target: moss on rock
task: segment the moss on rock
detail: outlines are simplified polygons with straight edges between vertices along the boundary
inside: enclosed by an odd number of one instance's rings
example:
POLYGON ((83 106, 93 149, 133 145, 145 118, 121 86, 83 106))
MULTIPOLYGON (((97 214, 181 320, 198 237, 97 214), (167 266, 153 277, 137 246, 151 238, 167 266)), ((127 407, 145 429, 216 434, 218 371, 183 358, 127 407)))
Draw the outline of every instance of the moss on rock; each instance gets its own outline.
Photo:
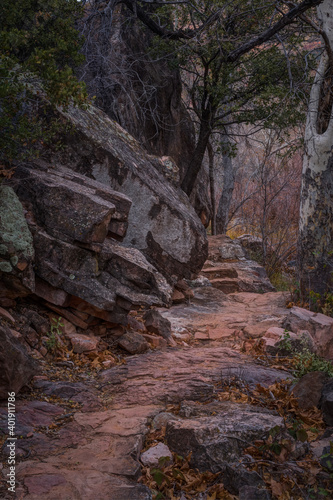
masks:
POLYGON ((3 256, 8 252, 9 256, 18 258, 13 260, 13 264, 18 262, 20 256, 22 256, 29 260, 33 257, 34 253, 32 236, 24 216, 22 205, 12 188, 8 186, 0 186, 0 251, 3 256))

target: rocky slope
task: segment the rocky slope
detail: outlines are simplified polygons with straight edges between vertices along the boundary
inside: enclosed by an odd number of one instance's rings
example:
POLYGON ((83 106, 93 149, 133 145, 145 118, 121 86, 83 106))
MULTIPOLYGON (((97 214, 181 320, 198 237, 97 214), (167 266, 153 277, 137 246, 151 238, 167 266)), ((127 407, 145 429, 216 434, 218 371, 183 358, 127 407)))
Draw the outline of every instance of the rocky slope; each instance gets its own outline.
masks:
MULTIPOLYGON (((126 324, 128 311, 139 306, 170 304, 174 285, 183 278, 195 276, 201 268, 207 255, 207 240, 204 228, 185 195, 172 184, 177 169, 173 162, 147 155, 127 132, 101 112, 91 107, 86 110, 69 110, 65 118, 73 126, 66 149, 57 154, 50 146, 41 159, 32 163, 18 166, 9 186, 0 188, 1 209, 0 232, 0 305, 11 305, 13 299, 30 294, 40 297, 55 307, 70 307, 68 314, 79 311, 115 324, 126 324)), ((87 326, 78 318, 76 324, 86 330, 87 326)))
MULTIPOLYGON (((132 317, 127 339, 133 341, 133 334, 147 340, 146 352, 115 361, 121 351, 114 351, 114 359, 109 369, 98 360, 105 355, 105 343, 120 333, 109 330, 90 351, 69 354, 68 350, 60 350, 56 359, 50 353, 40 362, 44 372, 34 377, 32 390, 22 393, 17 402, 17 432, 21 437, 17 445, 17 497, 27 500, 69 498, 77 499, 152 500, 152 493, 143 480, 149 484, 149 469, 159 467, 158 456, 166 456, 165 445, 159 455, 156 446, 163 438, 176 461, 178 455, 186 456, 191 452, 190 467, 219 474, 218 484, 226 498, 269 498, 287 476, 298 482, 298 493, 304 487, 301 478, 308 478, 310 465, 313 483, 328 488, 329 476, 326 466, 321 467, 316 456, 321 457, 329 442, 330 428, 325 429, 319 411, 313 407, 302 415, 310 423, 316 421, 317 431, 315 440, 311 443, 292 438, 286 427, 293 411, 283 418, 276 410, 280 403, 281 393, 288 384, 275 385, 292 375, 275 356, 286 328, 299 339, 306 328, 314 342, 332 339, 333 319, 314 316, 299 308, 285 308, 286 294, 273 292, 261 294, 241 292, 227 295, 206 283, 194 289, 194 295, 188 303, 157 310, 167 322, 174 346, 168 348, 155 317, 155 333, 148 329, 153 322, 147 320, 147 330, 139 315, 132 317), (284 443, 287 447, 274 463, 274 453, 269 455, 273 465, 263 475, 255 471, 258 450, 252 443, 270 447, 270 436, 276 436, 276 443, 284 443), (271 346, 276 346, 275 355, 269 355, 271 346), (146 440, 148 450, 140 456, 146 440), (262 388, 256 392, 258 382, 262 388), (95 358, 99 363, 90 364, 95 358)), ((295 393, 308 404, 310 393, 314 405, 321 404, 327 426, 332 424, 332 383, 323 378, 316 383, 314 374, 295 393)), ((178 490, 174 498, 207 500, 209 484, 201 493, 184 483, 184 491, 178 490)), ((12 320, 2 311, 3 322, 12 321, 11 328, 21 329, 20 317, 14 311, 12 320)), ((73 339, 73 325, 66 321, 62 340, 73 339)), ((6 435, 6 403, 0 406, 2 432, 6 435)), ((6 477, 6 449, 4 445, 2 475, 6 477)), ((295 399, 287 399, 287 403, 296 411, 295 399)), ((4 499, 9 498, 4 485, 1 494, 4 499)), ((38 319, 33 313, 31 319, 36 326, 38 319)))

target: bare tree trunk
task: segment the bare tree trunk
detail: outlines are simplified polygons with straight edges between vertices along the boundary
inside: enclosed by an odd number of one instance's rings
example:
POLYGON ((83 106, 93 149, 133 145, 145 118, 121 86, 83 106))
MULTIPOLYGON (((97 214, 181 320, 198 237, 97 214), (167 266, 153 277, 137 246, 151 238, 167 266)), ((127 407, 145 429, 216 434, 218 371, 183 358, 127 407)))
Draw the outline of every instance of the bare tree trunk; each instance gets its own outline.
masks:
POLYGON ((317 9, 318 17, 322 28, 326 51, 322 56, 312 88, 308 113, 305 136, 305 152, 303 164, 303 170, 300 215, 300 226, 298 248, 298 267, 301 289, 304 293, 310 290, 323 294, 332 289, 333 281, 332 277, 333 263, 333 115, 332 111, 333 95, 332 83, 333 79, 333 0, 325 0, 317 9))
POLYGON ((229 211, 235 182, 235 178, 233 164, 232 159, 230 155, 230 139, 227 132, 223 137, 221 141, 222 148, 223 180, 223 184, 222 193, 219 202, 216 219, 216 234, 226 234, 229 221, 229 211))
POLYGON ((194 151, 187 170, 181 185, 182 190, 189 196, 190 196, 193 190, 196 180, 201 168, 205 153, 209 140, 211 134, 210 117, 207 119, 202 119, 201 121, 199 135, 196 147, 194 151))
POLYGON ((212 235, 216 235, 216 210, 215 187, 215 183, 214 160, 214 152, 211 143, 209 142, 207 147, 209 162, 209 169, 210 191, 210 195, 212 211, 211 224, 211 233, 212 235))

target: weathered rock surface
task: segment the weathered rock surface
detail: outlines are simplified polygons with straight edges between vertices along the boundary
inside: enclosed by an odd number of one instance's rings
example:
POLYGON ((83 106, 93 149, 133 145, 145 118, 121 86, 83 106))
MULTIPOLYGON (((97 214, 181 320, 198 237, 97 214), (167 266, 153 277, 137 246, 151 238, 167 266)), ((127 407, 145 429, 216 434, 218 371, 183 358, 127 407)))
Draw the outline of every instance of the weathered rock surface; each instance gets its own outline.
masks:
POLYGON ((162 274, 175 281, 183 277, 189 278, 200 270, 207 256, 207 241, 204 228, 187 198, 180 190, 176 190, 155 168, 149 156, 143 150, 133 137, 99 110, 90 106, 87 110, 71 109, 64 115, 74 126, 77 132, 67 137, 68 147, 66 151, 52 156, 52 161, 58 166, 63 164, 75 171, 97 180, 128 196, 133 203, 128 220, 128 229, 124 242, 126 246, 134 247, 142 251, 145 255, 162 274))
POLYGON ((7 399, 9 391, 17 393, 21 388, 29 383, 32 378, 39 371, 38 363, 27 353, 26 349, 18 339, 11 333, 10 329, 5 326, 0 325, 0 343, 1 347, 0 352, 0 399, 7 399))
MULTIPOLYGON (((142 447, 143 437, 146 431, 145 425, 148 417, 153 411, 152 407, 143 409, 136 408, 135 412, 123 410, 117 413, 111 411, 82 413, 75 414, 74 420, 68 419, 64 409, 56 405, 43 402, 24 402, 17 405, 17 432, 23 436, 17 448, 18 456, 29 458, 16 465, 17 478, 21 486, 17 485, 16 493, 18 497, 33 500, 39 499, 52 500, 61 498, 94 499, 110 498, 120 500, 151 500, 151 494, 146 486, 135 484, 140 472, 138 459, 142 447), (64 427, 60 427, 57 437, 44 432, 54 421, 65 423, 64 427)), ((0 408, 0 416, 5 418, 6 408, 0 408)), ((1 428, 6 429, 6 418, 1 419, 1 428)), ((8 469, 4 469, 4 478, 8 469)))
MULTIPOLYGON (((31 167, 21 167, 17 169, 17 192, 29 211, 29 223, 32 231, 35 250, 35 271, 37 278, 36 294, 57 306, 67 306, 74 303, 77 298, 91 305, 90 313, 113 323, 126 323, 127 314, 133 305, 167 304, 171 301, 172 289, 164 277, 150 264, 139 250, 123 246, 112 237, 121 239, 125 234, 131 201, 125 196, 100 183, 62 167, 55 170, 49 165, 41 162, 31 167)), ((59 312, 69 319, 64 312, 59 312)), ((80 309, 80 303, 75 306, 80 309)))
POLYGON ((205 406, 190 404, 190 408, 194 408, 195 417, 190 418, 190 413, 187 408, 186 419, 168 422, 166 430, 166 437, 167 443, 171 450, 183 456, 187 456, 192 451, 190 464, 202 471, 209 470, 215 473, 223 469, 226 464, 234 462, 240 457, 242 450, 248 446, 253 440, 262 439, 268 436, 270 430, 276 426, 284 426, 283 418, 273 413, 241 404, 216 402, 205 406))
POLYGON ((287 377, 288 373, 250 363, 247 357, 228 348, 218 347, 197 347, 199 348, 169 349, 165 351, 157 351, 128 359, 126 365, 117 366, 101 373, 100 378, 103 384, 108 384, 111 390, 115 391, 114 402, 115 406, 133 405, 162 404, 166 402, 177 403, 186 400, 200 401, 209 400, 215 393, 214 384, 231 375, 240 375, 244 382, 254 386, 258 383, 268 386, 276 380, 281 380, 287 377))
POLYGON ((262 251, 262 239, 258 237, 254 236, 250 234, 242 234, 241 236, 237 237, 235 241, 238 243, 239 242, 242 246, 244 248, 259 255, 262 251))
POLYGON ((333 426, 333 380, 331 380, 325 384, 323 388, 321 397, 320 401, 320 405, 323 412, 323 418, 327 425, 332 426, 333 426))
POLYGON ((69 337, 73 348, 73 352, 78 353, 93 351, 95 350, 98 344, 99 339, 85 335, 79 334, 70 334, 69 337))
POLYGON ((173 462, 173 458, 169 448, 163 443, 159 443, 155 446, 151 447, 143 453, 141 455, 141 460, 144 465, 150 467, 157 467, 162 464, 163 465, 168 465, 173 462))
POLYGON ((268 292, 276 290, 270 282, 263 267, 257 263, 247 259, 245 252, 240 243, 224 235, 209 236, 209 252, 208 259, 203 267, 202 274, 209 279, 213 287, 217 288, 226 293, 232 293, 240 291, 253 292, 268 292))
POLYGON ((162 316, 157 310, 151 309, 145 313, 144 317, 143 317, 147 331, 161 336, 166 340, 170 339, 171 335, 171 325, 170 321, 162 316))
POLYGON ((131 354, 139 354, 144 352, 148 350, 149 346, 147 342, 144 337, 140 334, 136 332, 129 332, 120 337, 118 342, 118 346, 122 348, 131 354))
POLYGON ((124 236, 126 232, 128 215, 132 203, 130 199, 124 195, 113 190, 109 187, 63 167, 53 168, 47 163, 39 161, 31 168, 21 166, 17 170, 15 175, 20 181, 16 189, 21 201, 29 204, 37 224, 45 229, 50 235, 63 241, 82 243, 89 248, 98 251, 98 243, 103 243, 107 235, 122 237, 119 225, 123 225, 124 236))
POLYGON ((260 294, 246 292, 226 295, 221 291, 213 287, 204 286, 194 289, 194 296, 189 303, 176 305, 169 309, 157 309, 161 314, 170 321, 172 334, 176 337, 180 335, 189 334, 198 340, 212 342, 221 343, 232 347, 236 341, 263 337, 272 326, 280 327, 288 313, 285 304, 287 295, 283 292, 260 294))
MULTIPOLYGON (((297 398, 300 408, 308 409, 319 406, 322 395, 323 388, 328 379, 328 377, 325 373, 321 372, 309 372, 300 379, 297 383, 292 389, 293 395, 297 398)), ((333 384, 332 387, 333 390, 333 384)))
POLYGON ((22 205, 11 187, 7 186, 0 186, 0 279, 1 283, 0 292, 0 298, 4 299, 26 295, 34 291, 35 286, 33 268, 34 252, 32 236, 24 216, 22 205))
POLYGON ((316 313, 299 307, 293 306, 283 324, 284 327, 296 333, 301 330, 307 330, 312 337, 317 354, 322 357, 329 360, 333 360, 333 318, 327 316, 321 313, 316 313))

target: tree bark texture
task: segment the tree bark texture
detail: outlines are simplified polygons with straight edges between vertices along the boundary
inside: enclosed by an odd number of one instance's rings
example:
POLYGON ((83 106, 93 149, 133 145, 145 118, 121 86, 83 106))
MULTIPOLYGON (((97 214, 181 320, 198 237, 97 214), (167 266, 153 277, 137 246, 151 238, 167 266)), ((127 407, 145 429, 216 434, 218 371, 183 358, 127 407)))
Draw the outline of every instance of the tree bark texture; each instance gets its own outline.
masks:
POLYGON ((211 223, 211 233, 212 235, 216 235, 216 211, 215 188, 215 183, 214 160, 214 152, 210 142, 209 142, 207 147, 209 162, 209 170, 210 192, 210 198, 212 210, 211 223))
POLYGON ((227 150, 222 154, 223 176, 223 184, 221 196, 219 202, 216 219, 216 234, 226 234, 229 221, 229 211, 233 193, 235 181, 235 176, 232 159, 229 153, 228 154, 229 148, 230 140, 227 134, 222 137, 223 138, 221 142, 223 150, 227 150))
POLYGON ((298 269, 302 293, 306 293, 311 290, 322 295, 332 290, 333 280, 333 144, 332 82, 333 68, 331 53, 333 49, 333 0, 324 0, 322 4, 317 7, 318 18, 323 32, 326 49, 321 58, 317 73, 311 91, 305 135, 305 151, 303 165, 298 252, 298 269))

